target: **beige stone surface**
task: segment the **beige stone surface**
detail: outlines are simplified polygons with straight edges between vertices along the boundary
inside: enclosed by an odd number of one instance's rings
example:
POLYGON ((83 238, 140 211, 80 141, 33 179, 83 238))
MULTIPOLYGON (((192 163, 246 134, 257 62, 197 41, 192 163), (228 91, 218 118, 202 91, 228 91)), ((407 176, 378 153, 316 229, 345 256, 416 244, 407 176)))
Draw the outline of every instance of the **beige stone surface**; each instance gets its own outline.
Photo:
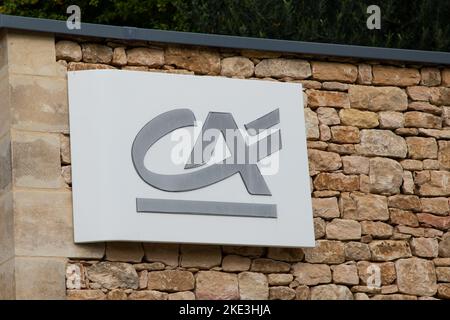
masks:
POLYGON ((14 257, 0 263, 0 300, 13 300, 16 298, 15 293, 15 261, 14 257))
POLYGON ((282 286, 275 286, 269 288, 269 299, 272 300, 293 300, 296 296, 296 291, 293 289, 288 287, 282 286))
POLYGON ((105 248, 103 243, 91 244, 75 244, 73 238, 72 209, 72 200, 70 191, 56 191, 52 192, 38 191, 16 191, 14 197, 15 219, 15 246, 17 255, 26 256, 58 256, 74 258, 85 258, 98 259, 103 257, 105 248))
POLYGON ((376 113, 368 111, 363 111, 356 109, 343 109, 339 111, 339 116, 342 124, 348 126, 352 126, 360 128, 376 128, 379 124, 378 117, 376 113))
POLYGON ((320 107, 316 109, 316 110, 320 124, 329 125, 336 125, 340 124, 340 118, 336 110, 337 109, 326 107, 320 107))
POLYGON ((249 257, 259 257, 263 254, 264 250, 262 247, 239 246, 224 246, 222 247, 224 255, 225 254, 232 254, 244 256, 249 257))
POLYGON ((438 157, 439 161, 440 169, 449 170, 450 170, 450 141, 439 141, 439 152, 438 157))
POLYGON ((294 276, 291 274, 269 274, 267 275, 268 283, 269 285, 274 286, 283 286, 288 285, 294 280, 294 276))
POLYGON ((145 260, 151 262, 161 262, 167 265, 172 266, 178 266, 179 262, 179 244, 145 243, 143 244, 145 255, 145 260))
POLYGON ((174 270, 165 270, 163 271, 154 271, 148 273, 148 288, 154 290, 171 292, 184 291, 188 291, 194 289, 195 285, 195 281, 194 277, 192 273, 188 271, 174 270))
POLYGON ((331 267, 331 268, 333 272, 333 282, 337 284, 352 285, 358 285, 359 283, 359 279, 358 272, 356 264, 352 263, 347 263, 349 264, 342 264, 334 266, 331 267))
POLYGON ((116 289, 109 292, 108 292, 107 296, 107 300, 127 300, 128 298, 128 296, 124 290, 116 289))
POLYGON ((98 284, 101 288, 112 289, 138 289, 139 285, 139 278, 137 273, 132 265, 127 263, 117 262, 100 262, 87 268, 87 276, 91 282, 98 284))
POLYGON ((74 62, 69 62, 67 67, 67 71, 74 71, 93 70, 98 70, 113 69, 117 69, 114 67, 109 65, 103 64, 94 63, 74 62))
POLYGON ((349 64, 340 63, 320 62, 314 62, 311 65, 312 69, 313 78, 323 81, 338 81, 351 83, 356 81, 358 74, 358 70, 356 66, 349 64))
POLYGON ((239 300, 239 289, 237 275, 233 274, 220 272, 216 271, 199 271, 196 276, 196 286, 195 291, 196 299, 201 300, 239 300))
POLYGON ((68 114, 67 81, 63 78, 51 78, 39 76, 25 75, 10 75, 10 96, 12 109, 11 116, 13 128, 25 130, 49 132, 68 132, 68 114))
MULTIPOLYGON (((419 194, 423 196, 450 196, 450 184, 447 182, 450 181, 450 172, 444 171, 430 171, 428 179, 423 183, 420 184, 419 189, 419 194)), ((415 179, 416 185, 417 181, 415 179)), ((417 179, 417 175, 416 178, 417 179)))
POLYGON ((221 69, 220 58, 219 54, 215 50, 211 50, 200 48, 195 48, 179 47, 169 46, 165 51, 165 63, 171 65, 177 66, 177 67, 193 71, 197 74, 202 74, 215 75, 219 74, 221 69))
POLYGON ((107 64, 112 61, 113 51, 110 47, 101 44, 91 43, 83 43, 82 46, 83 61, 89 63, 98 63, 107 64))
POLYGON ((387 198, 384 196, 368 194, 359 193, 358 191, 353 193, 347 194, 342 195, 340 201, 340 206, 343 213, 343 219, 353 219, 358 221, 369 220, 377 220, 384 221, 389 219, 389 213, 387 203, 387 198))
POLYGON ((331 197, 333 198, 312 198, 312 202, 313 212, 314 217, 319 217, 327 219, 338 218, 340 215, 337 199, 336 197, 331 197))
POLYGON ((405 127, 421 128, 430 129, 440 129, 442 126, 442 118, 428 113, 416 111, 412 111, 404 113, 405 119, 405 127))
POLYGON ((432 262, 424 259, 415 258, 401 259, 396 262, 397 282, 400 293, 423 296, 432 296, 436 293, 437 289, 435 269, 432 262))
POLYGON ((280 78, 289 77, 295 79, 303 79, 307 78, 311 76, 311 68, 308 62, 303 60, 293 59, 276 58, 274 59, 265 59, 256 65, 255 70, 255 75, 258 77, 267 77, 280 78))
POLYGON ((116 66, 123 66, 127 64, 127 56, 126 52, 125 47, 117 47, 115 48, 114 48, 112 60, 111 64, 115 65, 116 66))
MULTIPOLYGON (((107 297, 105 293, 102 292, 102 290, 96 289, 92 290, 67 290, 67 300, 106 300, 107 297)), ((113 299, 111 300, 115 300, 117 299, 113 299)))
POLYGON ((229 77, 240 77, 247 78, 251 77, 254 73, 255 68, 253 63, 250 59, 243 57, 226 57, 221 62, 221 75, 229 77))
POLYGON ((395 208, 399 209, 417 211, 421 211, 423 206, 421 200, 418 196, 414 195, 406 195, 399 194, 391 196, 388 199, 388 204, 389 208, 395 208))
POLYGON ((352 261, 369 260, 371 257, 371 253, 368 244, 359 242, 346 242, 345 245, 344 251, 345 255, 345 259, 348 260, 352 261))
POLYGON ((247 257, 244 257, 236 255, 228 255, 223 258, 222 263, 222 267, 223 271, 230 272, 234 272, 247 271, 250 269, 251 259, 247 257))
POLYGON ((450 87, 450 69, 448 68, 444 69, 443 69, 441 73, 442 81, 442 85, 445 87, 450 87))
POLYGON ((105 255, 106 260, 111 261, 128 262, 132 262, 136 263, 141 262, 144 256, 144 251, 141 243, 123 242, 107 242, 106 245, 106 257, 105 255))
POLYGON ((195 295, 193 292, 189 291, 183 291, 185 292, 180 292, 172 293, 168 295, 168 300, 195 300, 195 295))
POLYGON ((308 106, 315 108, 318 107, 329 107, 342 108, 346 108, 350 107, 348 94, 346 93, 334 91, 309 90, 308 90, 306 91, 308 98, 308 106))
POLYGON ((300 248, 289 248, 273 247, 269 247, 267 251, 267 257, 270 259, 288 262, 295 262, 300 261, 304 258, 304 253, 302 249, 300 248))
POLYGON ((317 240, 314 248, 304 248, 305 256, 305 261, 311 263, 315 263, 338 264, 343 263, 345 260, 344 244, 339 241, 321 240, 317 240))
POLYGON ((306 130, 306 135, 307 139, 318 139, 320 135, 319 130, 319 121, 316 113, 310 109, 305 107, 304 111, 306 130))
POLYGON ((411 257, 411 250, 408 243, 406 241, 396 240, 378 240, 370 243, 369 245, 372 255, 372 260, 377 261, 390 261, 395 260, 400 258, 404 258, 411 257))
POLYGON ((326 233, 326 222, 321 218, 315 218, 313 219, 314 227, 315 239, 319 239, 324 237, 326 233))
POLYGON ((135 291, 131 293, 128 297, 128 300, 167 300, 168 298, 168 294, 164 292, 161 292, 153 290, 144 290, 142 291, 135 291))
POLYGON ((346 143, 350 144, 355 143, 359 143, 360 141, 360 134, 358 128, 351 126, 333 126, 332 128, 331 126, 331 131, 332 141, 338 143, 346 143))
POLYGON ((430 88, 423 86, 413 86, 405 88, 408 95, 412 100, 419 101, 429 101, 431 98, 431 92, 430 88))
POLYGON ((63 180, 61 176, 60 153, 60 145, 59 136, 54 134, 34 133, 16 131, 12 137, 13 177, 14 185, 18 187, 45 188, 58 188, 63 186, 63 180))
POLYGON ((421 69, 421 84, 427 86, 436 86, 441 84, 441 73, 439 69, 435 68, 426 67, 421 69))
POLYGON ((450 267, 436 267, 436 276, 438 281, 441 282, 450 282, 450 267))
POLYGON ((408 110, 415 111, 424 112, 439 116, 443 113, 443 111, 442 107, 435 106, 427 102, 411 102, 408 107, 408 110))
POLYGON ((369 163, 369 187, 371 193, 391 195, 392 194, 396 194, 400 192, 400 188, 402 184, 403 178, 403 169, 401 165, 396 161, 391 159, 378 157, 376 158, 372 158, 369 163))
POLYGON ((66 258, 42 257, 15 257, 15 281, 16 299, 23 300, 63 300, 66 298, 65 277, 66 258))
POLYGON ((158 67, 164 65, 164 52, 162 49, 154 48, 134 48, 126 51, 128 65, 135 66, 145 66, 153 68, 158 67))
POLYGON ((404 116, 403 113, 395 111, 382 111, 378 113, 380 128, 385 129, 392 129, 403 128, 405 124, 404 116))
POLYGON ((250 271, 254 272, 269 273, 281 273, 288 272, 290 269, 290 264, 283 262, 265 258, 257 258, 252 261, 252 263, 250 271))
POLYGON ((311 300, 353 300, 353 296, 350 290, 346 286, 331 284, 321 285, 311 288, 311 300))
POLYGON ((8 31, 7 37, 8 67, 11 74, 16 74, 40 76, 59 77, 64 77, 66 71, 64 67, 56 62, 56 53, 54 36, 46 33, 34 33, 15 31, 8 31))
POLYGON ((319 284, 330 283, 332 280, 332 275, 331 270, 329 266, 325 264, 296 263, 292 267, 292 272, 295 277, 295 280, 300 284, 304 285, 313 286, 319 284))
POLYGON ((393 233, 393 227, 390 225, 386 223, 378 221, 362 221, 361 224, 361 229, 362 235, 370 235, 372 238, 377 239, 386 239, 391 237, 393 233))
POLYGON ((377 87, 361 86, 355 85, 357 86, 350 86, 349 93, 350 104, 352 108, 361 109, 377 112, 380 111, 402 111, 407 110, 408 102, 406 93, 401 89, 394 87, 377 87))
POLYGON ((238 274, 239 292, 241 300, 264 300, 268 299, 269 295, 269 290, 268 283, 267 279, 265 275, 261 273, 249 272, 243 272, 238 274))
POLYGON ((359 156, 343 156, 342 159, 343 166, 343 170, 345 174, 368 174, 369 172, 369 159, 365 157, 359 156))
POLYGON ((342 165, 341 157, 336 153, 317 150, 312 149, 308 151, 309 168, 310 172, 319 171, 334 171, 340 169, 342 165))
POLYGON ((437 198, 421 198, 420 200, 423 212, 446 216, 450 213, 450 200, 447 198, 443 197, 439 197, 437 198))
POLYGON ((355 191, 359 190, 359 177, 356 175, 345 175, 341 173, 320 173, 314 180, 314 187, 318 190, 323 190, 348 191, 355 191))
POLYGON ((440 87, 435 87, 430 90, 431 94, 431 98, 430 101, 432 104, 439 105, 450 105, 450 88, 440 87))
POLYGON ((352 220, 339 219, 335 219, 326 225, 326 235, 327 239, 342 240, 357 240, 361 238, 361 226, 359 222, 352 220))
POLYGON ((208 269, 220 265, 222 260, 221 248, 219 246, 203 245, 186 245, 182 244, 180 249, 181 255, 180 262, 182 267, 193 268, 208 269))
POLYGON ((410 242, 411 250, 414 256, 426 258, 430 258, 437 257, 438 255, 438 240, 433 238, 413 238, 410 242))
POLYGON ((11 192, 0 195, 0 265, 10 259, 14 257, 15 252, 14 243, 14 223, 13 200, 13 196, 11 192))
POLYGON ((81 48, 79 44, 72 41, 62 40, 57 42, 55 46, 56 54, 56 60, 64 60, 68 62, 71 61, 79 62, 82 58, 82 53, 81 48))
POLYGON ((358 65, 358 70, 357 83, 367 85, 372 83, 372 77, 373 79, 372 70, 372 66, 369 64, 364 64, 362 63, 358 65))
POLYGON ((361 143, 358 145, 356 145, 356 150, 360 155, 369 156, 394 157, 395 158, 406 158, 407 152, 407 146, 405 140, 401 137, 390 131, 386 130, 374 130, 363 129, 360 133, 361 139, 361 143))
POLYGON ((389 85, 405 87, 408 86, 413 86, 419 84, 421 79, 419 71, 417 69, 409 68, 402 68, 387 66, 381 66, 377 65, 373 67, 373 83, 379 85, 389 85))

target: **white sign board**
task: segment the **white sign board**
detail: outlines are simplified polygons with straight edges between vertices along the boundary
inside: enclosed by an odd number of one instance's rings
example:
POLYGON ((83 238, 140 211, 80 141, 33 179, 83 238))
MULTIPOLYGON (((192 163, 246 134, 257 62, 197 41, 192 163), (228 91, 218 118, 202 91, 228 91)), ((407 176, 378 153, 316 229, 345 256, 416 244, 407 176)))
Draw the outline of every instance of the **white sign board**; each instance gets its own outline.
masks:
POLYGON ((128 241, 302 247, 314 246, 314 237, 303 110, 302 89, 300 84, 143 72, 111 70, 94 70, 90 71, 68 72, 75 242, 128 241))

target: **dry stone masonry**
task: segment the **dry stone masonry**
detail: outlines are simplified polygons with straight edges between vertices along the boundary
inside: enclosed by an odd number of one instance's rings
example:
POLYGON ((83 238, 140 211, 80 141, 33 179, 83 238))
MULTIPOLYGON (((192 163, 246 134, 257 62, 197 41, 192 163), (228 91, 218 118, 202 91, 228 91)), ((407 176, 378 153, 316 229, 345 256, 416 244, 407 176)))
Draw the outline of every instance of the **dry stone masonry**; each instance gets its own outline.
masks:
MULTIPOLYGON (((103 258, 71 259, 66 266, 67 297, 71 299, 355 299, 450 299, 450 69, 443 67, 415 66, 393 63, 352 61, 343 63, 331 58, 306 59, 300 56, 272 53, 158 45, 146 43, 93 42, 88 39, 80 40, 63 39, 56 42, 56 60, 68 70, 115 69, 218 76, 301 83, 304 87, 306 128, 316 241, 316 248, 303 249, 203 246, 159 244, 131 244, 107 243, 103 258), (374 275, 379 277, 379 284, 371 282, 374 275)), ((26 145, 37 152, 47 146, 46 157, 52 157, 52 142, 60 146, 60 176, 48 169, 44 178, 37 168, 33 175, 21 175, 21 165, 17 169, 17 182, 31 185, 64 183, 70 191, 70 137, 63 133, 58 140, 43 140, 38 147, 39 136, 18 136, 14 143, 26 145)))
POLYGON ((15 270, 15 287, 1 292, 0 297, 32 297, 101 300, 284 299, 406 300, 450 299, 450 67, 410 65, 399 62, 366 61, 254 51, 177 46, 143 42, 129 42, 81 38, 56 39, 52 36, 9 33, 2 36, 2 46, 9 46, 9 56, 3 57, 0 78, 0 92, 7 92, 7 98, 1 107, 11 104, 10 131, 0 125, 0 207, 0 225, 15 223, 15 243, 0 247, 0 286, 11 283, 10 269, 15 270), (90 69, 113 69, 216 76, 299 83, 303 85, 316 247, 307 249, 137 243, 114 243, 87 245, 73 245, 71 211, 71 165, 66 72, 90 69))

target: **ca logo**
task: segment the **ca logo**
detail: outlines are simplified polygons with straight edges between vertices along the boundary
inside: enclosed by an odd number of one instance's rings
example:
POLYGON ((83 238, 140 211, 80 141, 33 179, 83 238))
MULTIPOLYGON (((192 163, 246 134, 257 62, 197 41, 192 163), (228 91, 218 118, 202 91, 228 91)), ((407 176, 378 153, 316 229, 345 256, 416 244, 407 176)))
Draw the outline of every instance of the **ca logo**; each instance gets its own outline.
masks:
MULTIPOLYGON (((268 196, 272 195, 269 188, 256 163, 248 160, 253 157, 257 162, 282 149, 281 132, 278 130, 262 139, 252 146, 246 144, 231 113, 217 112, 210 111, 202 127, 202 133, 195 144, 188 162, 185 166, 186 170, 203 166, 205 168, 182 174, 170 175, 153 172, 146 168, 144 164, 144 158, 154 144, 163 137, 177 129, 195 126, 196 117, 190 109, 176 109, 159 115, 147 123, 136 136, 132 146, 132 160, 136 171, 143 181, 155 188, 169 192, 179 192, 195 190, 217 183, 238 173, 242 180, 249 194, 268 196), (211 143, 205 144, 202 140, 206 132, 212 129, 218 130, 222 134, 231 153, 231 157, 224 163, 217 163, 205 166, 210 155, 204 152, 206 147, 211 147, 211 143), (201 154, 200 159, 194 155, 201 154), (233 133, 231 138, 229 132, 233 133)), ((251 135, 255 135, 278 124, 280 120, 279 110, 277 109, 245 125, 246 131, 251 135)), ((146 199, 138 199, 138 212, 140 206, 145 207, 146 199)), ((143 211, 151 211, 144 208, 143 211)), ((218 141, 214 140, 213 145, 218 141)))

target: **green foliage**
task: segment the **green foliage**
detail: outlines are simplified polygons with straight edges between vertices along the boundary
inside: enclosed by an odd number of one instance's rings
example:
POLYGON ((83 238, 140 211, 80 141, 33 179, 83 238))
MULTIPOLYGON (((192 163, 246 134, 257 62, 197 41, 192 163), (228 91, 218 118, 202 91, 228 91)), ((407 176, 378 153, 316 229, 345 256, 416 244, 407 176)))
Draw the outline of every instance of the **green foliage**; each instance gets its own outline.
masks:
POLYGON ((6 14, 55 19, 67 19, 66 8, 72 4, 80 5, 82 22, 87 22, 126 26, 220 34, 321 42, 443 51, 450 51, 450 1, 434 0, 309 0, 109 0, 83 0, 79 1, 67 0, 2 0, 0 4, 0 12, 6 14), (370 30, 366 29, 367 7, 372 4, 381 6, 382 26, 381 30, 370 30))

